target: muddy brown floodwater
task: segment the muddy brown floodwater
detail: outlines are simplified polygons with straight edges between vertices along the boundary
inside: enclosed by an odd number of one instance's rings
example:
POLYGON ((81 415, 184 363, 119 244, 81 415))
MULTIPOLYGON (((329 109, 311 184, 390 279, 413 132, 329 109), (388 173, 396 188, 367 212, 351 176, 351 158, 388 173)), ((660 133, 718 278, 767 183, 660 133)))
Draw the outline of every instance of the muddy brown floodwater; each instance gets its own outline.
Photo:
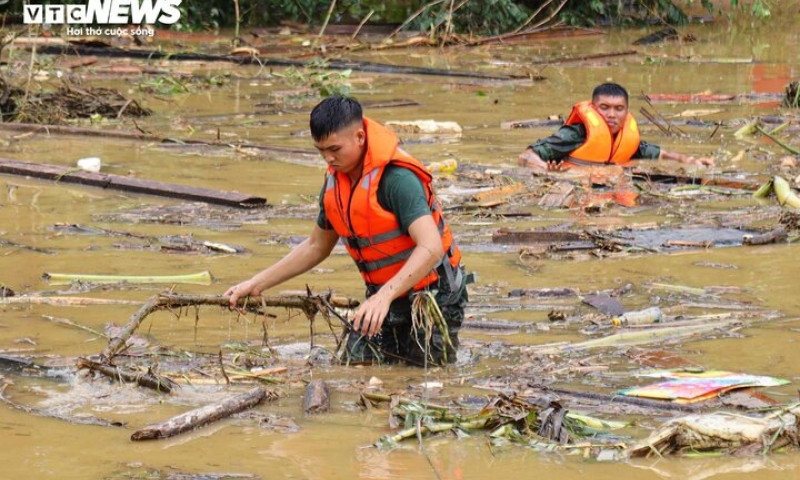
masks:
MULTIPOLYGON (((84 413, 128 423, 126 428, 75 425, 51 418, 36 417, 0 404, 0 461, 3 478, 143 478, 148 471, 250 473, 265 479, 436 479, 436 474, 414 440, 390 452, 369 446, 389 431, 385 411, 361 412, 355 405, 357 388, 374 376, 382 380, 384 392, 430 381, 444 382, 444 395, 487 396, 490 392, 471 388, 471 379, 505 374, 509 355, 497 362, 498 349, 469 359, 470 345, 502 341, 499 349, 581 338, 576 328, 547 328, 503 334, 464 329, 464 360, 457 366, 427 371, 401 366, 369 367, 321 366, 306 370, 303 379, 329 378, 334 388, 332 413, 307 417, 302 414, 302 384, 295 378, 275 386, 285 396, 257 409, 293 418, 300 428, 296 433, 277 432, 240 419, 223 421, 170 440, 135 443, 128 440, 133 429, 195 407, 225 391, 224 387, 184 387, 171 397, 74 375, 74 371, 35 378, 4 373, 14 383, 5 393, 16 402, 59 411, 84 413)), ((305 212, 301 218, 261 215, 248 220, 222 213, 214 222, 198 223, 191 216, 175 217, 171 223, 131 222, 115 215, 181 202, 0 175, 0 239, 50 250, 51 254, 0 244, 0 281, 20 293, 56 290, 40 279, 43 272, 161 275, 210 270, 216 280, 209 286, 177 286, 178 292, 218 294, 284 255, 291 246, 273 239, 304 235, 310 229, 324 170, 314 156, 253 155, 228 149, 187 149, 139 142, 40 135, 12 141, 12 133, 0 132, 0 157, 69 166, 84 157, 101 157, 105 172, 266 196, 270 204, 305 212), (63 233, 54 224, 79 224, 149 236, 192 235, 198 240, 244 246, 246 255, 186 255, 127 247, 127 238, 63 233)), ((783 7, 767 25, 694 25, 686 28, 698 41, 638 47, 636 55, 572 64, 533 65, 541 59, 628 50, 644 30, 612 31, 602 35, 547 39, 512 45, 442 50, 420 49, 360 53, 353 58, 493 73, 538 73, 548 77, 542 82, 489 82, 452 78, 352 73, 353 94, 362 101, 408 98, 420 105, 365 111, 380 121, 430 119, 459 122, 465 130, 459 139, 406 137, 408 152, 427 162, 456 158, 461 166, 512 167, 520 150, 556 127, 502 130, 501 122, 567 114, 573 103, 587 97, 594 85, 609 79, 629 87, 634 114, 644 105, 638 93, 777 93, 800 74, 800 15, 795 5, 783 7)), ((516 249, 492 252, 465 246, 465 265, 480 275, 473 300, 487 301, 488 290, 503 298, 514 288, 577 287, 583 292, 656 282, 697 287, 712 285, 738 286, 762 309, 782 312, 782 320, 743 328, 736 335, 691 342, 673 347, 684 357, 705 367, 781 377, 793 383, 766 391, 783 404, 797 400, 800 330, 800 277, 797 273, 798 244, 720 248, 618 257, 520 261, 516 249), (704 261, 738 268, 710 268, 704 261)), ((520 447, 489 448, 487 437, 479 433, 472 438, 438 437, 425 440, 426 454, 442 479, 528 478, 603 479, 674 478, 678 479, 741 478, 756 470, 758 478, 795 479, 800 473, 798 453, 738 458, 729 457, 665 459, 607 463, 520 447)), ((311 149, 306 110, 313 102, 298 102, 300 112, 240 119, 229 115, 256 111, 255 104, 284 99, 287 82, 257 67, 236 67, 229 85, 200 92, 143 100, 157 115, 137 122, 143 128, 176 137, 220 138, 311 149)), ((59 307, 0 306, 0 353, 71 365, 74 357, 99 353, 106 343, 102 337, 48 321, 46 316, 65 318, 101 331, 107 323, 124 324, 136 306, 59 307)), ((747 196, 688 204, 688 200, 674 198, 656 208, 624 210, 614 206, 595 216, 568 210, 545 210, 518 202, 532 217, 505 220, 450 214, 457 235, 485 236, 500 227, 523 228, 572 222, 589 225, 655 222, 679 226, 683 210, 754 209, 758 204, 747 196)), ((141 331, 162 345, 182 350, 215 353, 222 347, 261 340, 260 324, 213 308, 203 308, 196 331, 193 315, 178 319, 164 312, 153 316, 141 331)), ((717 158, 716 172, 774 173, 783 151, 766 140, 734 140, 735 127, 723 128, 709 140, 710 128, 689 128, 688 138, 670 137, 645 124, 642 137, 672 150, 717 158), (749 155, 733 164, 730 160, 743 148, 749 155)), ((340 252, 306 275, 275 290, 326 290, 361 298, 363 287, 349 259, 340 252)), ((701 120, 720 121, 780 113, 776 103, 655 104, 662 114, 705 108, 722 110, 701 120)), ((278 310, 269 327, 272 345, 300 344, 300 358, 308 349, 308 326, 305 318, 278 310)), ((548 325, 546 309, 487 313, 489 319, 548 325)), ((143 301, 162 287, 97 290, 80 295, 143 301)), ((640 290, 632 307, 658 302, 657 293, 640 290)), ((230 65, 193 65, 198 73, 230 71, 230 65)), ((113 79, 96 82, 127 91, 132 83, 113 79)), ((614 354, 600 354, 599 361, 614 364, 614 354)))

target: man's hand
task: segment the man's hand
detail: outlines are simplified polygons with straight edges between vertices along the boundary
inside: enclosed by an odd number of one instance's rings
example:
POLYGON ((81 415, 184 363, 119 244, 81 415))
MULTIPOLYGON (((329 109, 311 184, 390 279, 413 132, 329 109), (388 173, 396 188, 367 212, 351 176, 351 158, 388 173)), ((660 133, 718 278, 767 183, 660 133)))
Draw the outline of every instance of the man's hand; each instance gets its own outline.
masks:
POLYGON ((238 300, 243 297, 260 295, 262 290, 252 278, 242 282, 229 288, 224 295, 230 296, 230 308, 244 313, 244 309, 238 309, 237 306, 238 300))
POLYGON ((518 165, 524 167, 528 167, 541 172, 544 172, 548 170, 548 166, 546 162, 544 162, 530 147, 523 152, 519 155, 518 160, 518 165))
POLYGON ((562 162, 550 161, 547 164, 547 172, 564 172, 570 169, 571 165, 566 162, 560 161, 562 162))
POLYGON ((691 156, 686 159, 684 163, 696 165, 700 166, 713 167, 715 163, 714 159, 710 157, 700 157, 698 158, 691 156))
POLYGON ((383 323, 388 313, 392 299, 381 289, 375 294, 368 298, 365 302, 361 304, 355 315, 353 325, 355 331, 360 331, 362 335, 370 338, 379 333, 383 323))
POLYGON ((689 156, 679 153, 667 151, 662 149, 659 155, 659 159, 671 160, 679 162, 684 164, 701 166, 712 167, 715 165, 714 159, 710 157, 699 157, 689 156))

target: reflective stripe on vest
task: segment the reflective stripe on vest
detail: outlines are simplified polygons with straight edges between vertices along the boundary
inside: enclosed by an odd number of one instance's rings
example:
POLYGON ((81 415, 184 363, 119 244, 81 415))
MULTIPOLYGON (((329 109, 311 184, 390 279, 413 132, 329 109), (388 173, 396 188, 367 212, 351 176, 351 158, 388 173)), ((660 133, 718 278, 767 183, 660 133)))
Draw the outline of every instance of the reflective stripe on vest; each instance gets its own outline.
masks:
POLYGON ((417 291, 437 281, 441 273, 446 275, 449 282, 453 271, 458 270, 461 254, 443 217, 431 184, 432 177, 421 163, 398 148, 396 135, 384 126, 365 118, 364 124, 367 135, 367 145, 361 177, 353 186, 348 176, 329 169, 326 180, 323 203, 327 219, 356 263, 367 285, 376 286, 384 284, 398 272, 417 246, 409 235, 402 232, 395 214, 384 209, 380 204, 377 193, 385 169, 390 163, 411 170, 421 182, 427 198, 428 204, 442 239, 442 245, 446 252, 440 265, 446 265, 450 269, 434 269, 412 288, 417 291))

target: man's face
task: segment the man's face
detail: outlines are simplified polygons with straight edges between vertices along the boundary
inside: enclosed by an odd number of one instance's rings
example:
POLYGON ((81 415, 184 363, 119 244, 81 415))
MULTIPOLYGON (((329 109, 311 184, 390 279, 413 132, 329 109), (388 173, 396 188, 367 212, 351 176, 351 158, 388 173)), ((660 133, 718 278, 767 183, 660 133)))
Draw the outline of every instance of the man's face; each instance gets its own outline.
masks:
POLYGON ((593 104, 607 123, 613 135, 617 134, 621 128, 628 113, 628 105, 625 97, 621 96, 599 95, 592 100, 593 104))
POLYGON ((361 123, 354 123, 322 139, 314 141, 314 144, 327 164, 337 172, 351 175, 360 174, 361 162, 366 141, 366 134, 361 123))

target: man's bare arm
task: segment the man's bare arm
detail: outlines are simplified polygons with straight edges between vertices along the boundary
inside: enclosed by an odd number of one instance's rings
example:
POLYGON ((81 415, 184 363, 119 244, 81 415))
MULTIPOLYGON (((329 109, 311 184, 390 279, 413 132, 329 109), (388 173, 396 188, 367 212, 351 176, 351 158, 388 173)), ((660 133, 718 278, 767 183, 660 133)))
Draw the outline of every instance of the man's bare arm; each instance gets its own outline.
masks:
POLYGON ((675 152, 671 152, 663 149, 660 152, 658 159, 661 160, 670 160, 679 162, 685 164, 713 167, 715 164, 714 159, 710 157, 699 157, 689 156, 675 152))
POLYGON ((305 272, 316 266, 329 256, 339 237, 333 230, 325 230, 314 224, 310 236, 279 261, 255 275, 249 279, 231 287, 224 294, 230 296, 231 308, 235 307, 239 298, 250 295, 255 296, 268 289, 305 272))

